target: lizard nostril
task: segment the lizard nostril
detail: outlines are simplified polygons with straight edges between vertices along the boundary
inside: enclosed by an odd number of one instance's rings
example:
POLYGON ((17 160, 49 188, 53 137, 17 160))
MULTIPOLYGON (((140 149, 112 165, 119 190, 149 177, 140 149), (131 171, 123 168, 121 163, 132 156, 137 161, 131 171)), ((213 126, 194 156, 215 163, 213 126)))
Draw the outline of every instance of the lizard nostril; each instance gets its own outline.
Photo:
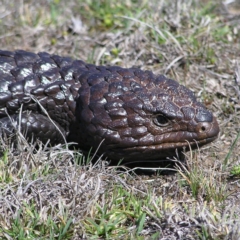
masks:
POLYGON ((199 139, 203 139, 205 138, 209 139, 213 139, 217 137, 219 132, 219 126, 217 122, 215 117, 213 117, 213 121, 211 122, 199 122, 197 125, 195 130, 199 135, 198 134, 199 139))

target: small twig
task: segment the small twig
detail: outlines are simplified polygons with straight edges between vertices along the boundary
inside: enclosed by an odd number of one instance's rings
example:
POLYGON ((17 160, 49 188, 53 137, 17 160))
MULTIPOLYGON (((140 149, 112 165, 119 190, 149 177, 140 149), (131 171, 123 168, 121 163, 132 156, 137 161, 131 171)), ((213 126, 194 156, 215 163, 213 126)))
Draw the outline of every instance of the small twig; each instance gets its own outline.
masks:
POLYGON ((235 67, 235 74, 234 79, 237 86, 235 87, 236 93, 237 91, 238 98, 240 101, 240 89, 239 91, 240 83, 240 68, 237 60, 235 67))

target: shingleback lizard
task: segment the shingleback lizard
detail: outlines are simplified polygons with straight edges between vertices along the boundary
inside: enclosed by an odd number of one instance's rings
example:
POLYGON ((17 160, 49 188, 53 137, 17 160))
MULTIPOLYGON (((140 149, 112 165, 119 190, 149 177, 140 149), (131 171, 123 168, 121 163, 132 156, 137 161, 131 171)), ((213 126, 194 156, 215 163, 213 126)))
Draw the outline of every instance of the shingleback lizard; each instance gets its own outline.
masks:
POLYGON ((8 136, 15 131, 11 121, 21 122, 21 128, 28 138, 37 138, 44 142, 50 139, 51 144, 64 143, 64 138, 69 142, 77 142, 80 148, 96 150, 100 146, 98 153, 103 154, 112 160, 137 161, 144 161, 159 160, 176 155, 176 149, 180 152, 184 149, 188 150, 190 145, 193 149, 213 141, 219 133, 219 127, 215 117, 204 105, 197 101, 192 91, 176 82, 161 75, 155 75, 150 71, 144 71, 137 68, 123 68, 116 66, 97 66, 67 57, 62 57, 44 52, 36 54, 20 50, 14 52, 6 51, 0 51, 0 133, 8 136))

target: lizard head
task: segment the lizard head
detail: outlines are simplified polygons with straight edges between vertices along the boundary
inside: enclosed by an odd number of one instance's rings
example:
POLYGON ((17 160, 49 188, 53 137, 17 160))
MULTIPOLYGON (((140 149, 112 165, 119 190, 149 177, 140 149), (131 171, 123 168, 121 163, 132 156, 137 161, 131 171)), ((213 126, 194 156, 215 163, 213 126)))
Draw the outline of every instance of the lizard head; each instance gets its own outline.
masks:
POLYGON ((135 161, 159 160, 176 155, 176 150, 179 151, 194 149, 210 142, 217 138, 219 131, 219 127, 216 119, 209 110, 195 98, 193 92, 176 82, 161 75, 157 76, 148 71, 142 71, 138 69, 126 69, 109 67, 110 74, 101 79, 101 77, 88 76, 88 81, 87 91, 83 91, 79 93, 81 99, 78 107, 80 114, 79 120, 84 122, 83 126, 86 126, 83 130, 86 137, 82 140, 95 148, 103 141, 99 150, 113 160, 117 160, 124 159, 124 161, 132 160, 135 161), (97 83, 92 84, 91 79, 98 79, 97 83))

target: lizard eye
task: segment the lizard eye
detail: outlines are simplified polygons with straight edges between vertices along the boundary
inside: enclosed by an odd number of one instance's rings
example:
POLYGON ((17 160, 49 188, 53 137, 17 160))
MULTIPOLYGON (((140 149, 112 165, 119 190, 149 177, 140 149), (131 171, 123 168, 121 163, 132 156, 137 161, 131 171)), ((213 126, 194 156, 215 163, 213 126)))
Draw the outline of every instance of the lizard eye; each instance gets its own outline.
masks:
POLYGON ((153 120, 153 121, 157 126, 164 127, 168 125, 169 123, 169 121, 165 116, 161 115, 157 115, 153 120))

